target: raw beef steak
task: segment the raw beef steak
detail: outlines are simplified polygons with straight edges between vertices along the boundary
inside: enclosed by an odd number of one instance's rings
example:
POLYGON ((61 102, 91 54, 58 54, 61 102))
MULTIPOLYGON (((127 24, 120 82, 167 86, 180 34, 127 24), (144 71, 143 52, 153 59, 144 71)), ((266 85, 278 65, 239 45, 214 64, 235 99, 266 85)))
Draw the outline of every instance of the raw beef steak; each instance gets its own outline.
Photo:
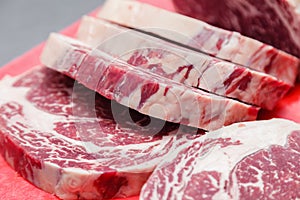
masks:
POLYGON ((51 194, 45 192, 39 189, 33 185, 26 181, 21 177, 12 169, 8 165, 4 160, 0 154, 0 172, 1 170, 0 177, 1 186, 0 189, 0 196, 2 200, 32 200, 30 199, 39 200, 58 200, 58 198, 51 194), (23 193, 26 192, 25 194, 23 193))
POLYGON ((43 64, 49 67, 65 74, 71 77, 107 98, 113 100, 147 115, 168 121, 191 126, 207 130, 213 130, 238 121, 252 120, 256 119, 258 108, 244 104, 237 101, 213 95, 195 88, 189 87, 171 80, 143 70, 132 66, 124 62, 118 60, 99 50, 93 50, 85 44, 73 39, 57 34, 52 34, 46 44, 42 57, 43 64))
POLYGON ((183 145, 186 147, 178 151, 174 151, 165 157, 164 161, 157 167, 143 188, 141 194, 141 199, 145 199, 192 200, 229 199, 240 200, 263 199, 293 200, 300 199, 300 125, 293 122, 281 119, 273 119, 273 120, 242 123, 232 125, 208 134, 183 145))
POLYGON ((140 189, 157 164, 162 160, 163 156, 171 150, 177 142, 187 141, 200 136, 193 136, 198 130, 152 119, 106 99, 82 86, 77 84, 71 79, 57 72, 45 67, 39 67, 21 77, 4 79, 0 83, 0 152, 8 163, 23 177, 38 187, 63 199, 109 199, 115 197, 124 197, 139 194, 140 189))
POLYGON ((125 61, 130 64, 147 70, 173 80, 220 95, 232 98, 267 109, 272 110, 280 99, 285 95, 290 88, 290 86, 278 80, 272 76, 252 70, 199 53, 177 46, 173 44, 142 33, 110 23, 106 21, 90 17, 83 17, 78 33, 78 39, 98 49, 125 61))
POLYGON ((244 35, 254 38, 268 44, 272 45, 277 48, 292 54, 300 58, 300 24, 299 1, 291 0, 224 0, 221 1, 217 0, 172 0, 177 7, 178 11, 189 16, 199 19, 216 26, 230 30, 237 31, 244 35))
POLYGON ((98 17, 106 19, 125 26, 139 29, 182 44, 197 49, 210 55, 260 71, 274 76, 290 84, 293 84, 297 76, 299 61, 297 58, 253 39, 245 37, 238 33, 224 30, 210 25, 202 21, 198 20, 182 15, 175 13, 156 7, 131 0, 108 0, 99 13, 98 17))

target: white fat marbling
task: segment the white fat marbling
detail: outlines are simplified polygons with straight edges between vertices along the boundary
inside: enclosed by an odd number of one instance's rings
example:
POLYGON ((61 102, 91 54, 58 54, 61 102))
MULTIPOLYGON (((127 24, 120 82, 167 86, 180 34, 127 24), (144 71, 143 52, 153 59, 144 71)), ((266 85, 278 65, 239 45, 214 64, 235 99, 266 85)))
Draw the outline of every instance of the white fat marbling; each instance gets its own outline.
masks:
MULTIPOLYGON (((300 125, 291 121, 280 119, 272 119, 272 120, 238 123, 209 133, 202 137, 196 139, 190 143, 186 143, 178 150, 170 153, 162 163, 157 167, 152 176, 154 178, 163 169, 176 160, 176 162, 173 179, 170 183, 168 177, 161 176, 163 183, 156 179, 151 179, 149 183, 154 184, 154 187, 159 187, 159 184, 163 184, 167 188, 163 194, 159 194, 158 191, 153 191, 145 184, 141 197, 151 191, 154 197, 165 197, 168 195, 175 199, 177 198, 181 199, 187 187, 187 183, 191 181, 192 175, 204 172, 215 171, 221 173, 220 185, 216 187, 220 189, 213 197, 214 200, 225 199, 229 198, 227 191, 224 190, 225 183, 229 180, 230 173, 239 162, 248 156, 262 150, 266 150, 273 145, 286 146, 288 137, 294 130, 300 130, 300 125), (191 150, 188 148, 192 146, 196 147, 206 141, 220 138, 230 138, 232 142, 239 141, 241 145, 230 145, 225 147, 221 147, 220 144, 210 147, 208 151, 204 153, 202 148, 198 147, 200 151, 191 150), (189 150, 187 156, 181 159, 176 159, 180 154, 181 149, 184 149, 189 150), (184 182, 178 182, 179 173, 182 169, 186 169, 183 172, 184 182), (187 162, 191 157, 195 158, 192 163, 187 164, 187 162)), ((237 178, 233 175, 233 186, 230 191, 230 195, 234 195, 229 199, 239 199, 239 193, 237 189, 237 178)), ((262 190, 263 184, 261 177, 263 172, 256 168, 257 173, 258 183, 262 190)))

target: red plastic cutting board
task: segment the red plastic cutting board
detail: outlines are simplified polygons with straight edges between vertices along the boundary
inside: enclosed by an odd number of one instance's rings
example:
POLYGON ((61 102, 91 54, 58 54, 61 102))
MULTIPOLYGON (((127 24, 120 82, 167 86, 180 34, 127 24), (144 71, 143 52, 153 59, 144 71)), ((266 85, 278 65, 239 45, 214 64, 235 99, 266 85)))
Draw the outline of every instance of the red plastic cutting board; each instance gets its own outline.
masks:
MULTIPOLYGON (((57 199, 56 197, 40 190, 32 185, 26 181, 11 169, 6 163, 0 155, 0 200, 45 200, 52 200, 57 199)), ((259 119, 268 119, 273 117, 277 117, 289 119, 293 120, 300 123, 300 85, 298 84, 277 106, 274 111, 270 112, 264 111, 260 112, 259 119)), ((26 53, 22 56, 13 61, 0 69, 0 78, 6 75, 14 76, 19 74, 39 64, 39 56, 43 47, 43 44, 41 44, 26 53)), ((174 10, 172 3, 168 0, 161 1, 157 0, 141 0, 141 1, 156 5, 170 10, 174 10)), ((77 21, 76 23, 62 31, 62 33, 71 36, 75 34, 79 24, 77 21)), ((127 198, 127 200, 137 200, 139 197, 133 197, 131 198, 127 198)))

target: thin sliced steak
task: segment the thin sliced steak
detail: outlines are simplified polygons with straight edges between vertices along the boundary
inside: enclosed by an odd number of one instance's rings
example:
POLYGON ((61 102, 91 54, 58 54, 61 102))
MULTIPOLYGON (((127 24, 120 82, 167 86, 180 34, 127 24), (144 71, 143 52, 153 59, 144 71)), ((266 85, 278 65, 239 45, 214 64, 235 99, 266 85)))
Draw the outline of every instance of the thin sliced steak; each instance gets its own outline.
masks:
POLYGON ((297 74, 299 60, 295 57, 253 39, 245 37, 236 32, 227 31, 210 25, 202 21, 155 7, 153 6, 130 0, 108 0, 99 13, 98 17, 103 18, 128 27, 136 28, 191 47, 213 56, 257 70, 274 76, 290 84, 294 84, 297 74))
POLYGON ((173 44, 142 33, 119 26, 106 21, 90 17, 83 17, 78 33, 78 39, 98 49, 125 61, 130 64, 147 70, 173 80, 220 95, 232 98, 267 109, 272 110, 280 99, 284 96, 291 87, 283 82, 278 80, 272 76, 262 73, 221 60, 177 46, 173 44))
POLYGON ((299 1, 291 0, 224 0, 221 1, 217 0, 172 0, 177 7, 178 11, 189 16, 199 19, 216 26, 226 29, 239 32, 244 35, 251 37, 294 55, 300 58, 300 24, 299 1))
POLYGON ((115 197, 125 197, 139 194, 141 188, 155 167, 177 142, 189 140, 199 136, 193 135, 199 130, 163 122, 159 120, 153 119, 108 100, 81 85, 74 83, 73 79, 45 67, 39 67, 22 76, 14 78, 6 78, 0 82, 0 152, 8 163, 23 177, 38 187, 63 199, 109 199, 115 197))
POLYGON ((273 119, 273 120, 242 123, 232 125, 206 135, 184 144, 185 148, 171 152, 155 170, 143 188, 141 194, 141 199, 196 200, 206 200, 237 199, 241 200, 260 199, 286 199, 293 200, 300 199, 300 125, 293 122, 281 119, 273 119))
POLYGON ((118 60, 99 50, 93 50, 83 43, 79 41, 57 34, 52 34, 48 40, 42 56, 42 60, 43 64, 53 69, 63 73, 69 76, 105 97, 143 113, 157 118, 172 122, 179 123, 207 130, 213 130, 238 121, 252 120, 256 119, 258 108, 244 104, 237 101, 213 95, 195 88, 189 87, 171 80, 132 66, 124 62, 118 60))

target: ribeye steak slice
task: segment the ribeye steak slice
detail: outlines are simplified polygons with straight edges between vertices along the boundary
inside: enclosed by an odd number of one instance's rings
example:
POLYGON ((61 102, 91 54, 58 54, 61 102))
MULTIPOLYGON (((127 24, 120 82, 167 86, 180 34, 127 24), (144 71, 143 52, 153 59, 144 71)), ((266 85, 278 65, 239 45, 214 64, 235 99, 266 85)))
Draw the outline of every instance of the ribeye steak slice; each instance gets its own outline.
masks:
POLYGON ((184 85, 166 78, 130 65, 96 49, 92 50, 93 49, 77 40, 58 34, 52 34, 48 40, 42 55, 42 61, 44 65, 65 74, 69 76, 105 97, 136 110, 144 114, 171 122, 179 123, 207 130, 213 130, 238 121, 251 120, 256 119, 257 113, 257 108, 234 100, 221 97, 190 87, 184 85))
POLYGON ((215 27, 199 20, 165 10, 146 4, 141 3, 133 0, 107 0, 97 17, 103 18, 116 23, 148 32, 199 50, 213 56, 235 63, 266 73, 270 74, 292 85, 297 77, 297 72, 299 63, 298 59, 284 52, 250 38, 243 36, 239 33, 225 30, 215 27))
POLYGON ((300 199, 300 125, 290 121, 281 119, 272 119, 274 120, 239 123, 223 128, 184 144, 185 148, 180 150, 171 152, 155 170, 141 192, 141 199, 193 200, 211 200, 232 199, 236 200, 265 199, 288 199, 293 200, 300 199))
POLYGON ((145 34, 98 19, 87 16, 83 18, 77 35, 78 39, 98 49, 125 61, 131 65, 139 67, 173 80, 220 95, 236 99, 249 104, 253 104, 263 108, 272 110, 280 99, 286 94, 290 87, 288 84, 278 80, 272 76, 230 63, 201 53, 195 52, 145 34))
POLYGON ((63 199, 109 199, 115 197, 124 197, 138 194, 142 186, 155 167, 162 159, 164 155, 174 148, 175 142, 187 141, 197 136, 192 136, 199 130, 172 124, 150 118, 106 99, 78 84, 66 76, 45 67, 38 67, 20 77, 3 79, 0 84, 0 152, 9 164, 23 177, 38 187, 63 199))
POLYGON ((206 1, 208 0, 172 0, 177 7, 178 11, 189 16, 199 19, 216 26, 226 29, 240 32, 242 34, 256 39, 268 44, 272 45, 277 48, 292 54, 300 58, 300 24, 299 1, 291 0, 224 0, 221 1, 217 0, 206 1))
POLYGON ((1 183, 0 192, 1 199, 6 200, 17 200, 21 199, 26 200, 32 199, 37 200, 58 200, 58 198, 52 194, 47 193, 36 187, 30 183, 26 181, 20 176, 12 169, 10 167, 5 161, 3 157, 0 154, 0 179, 1 183))

